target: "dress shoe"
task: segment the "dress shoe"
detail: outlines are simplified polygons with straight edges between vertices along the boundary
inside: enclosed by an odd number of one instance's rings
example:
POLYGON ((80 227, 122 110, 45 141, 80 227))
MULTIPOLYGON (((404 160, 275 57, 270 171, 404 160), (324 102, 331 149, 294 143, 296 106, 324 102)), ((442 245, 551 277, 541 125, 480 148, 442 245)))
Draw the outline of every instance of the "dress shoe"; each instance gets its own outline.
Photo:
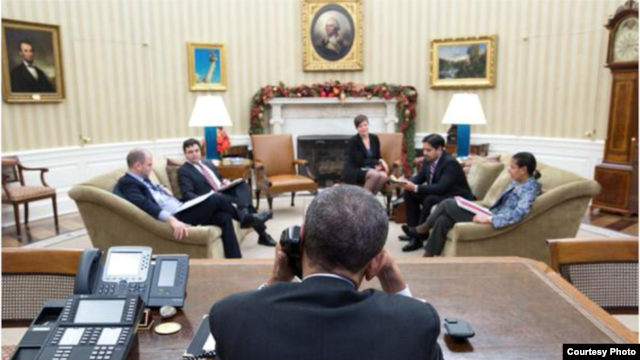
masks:
POLYGON ((272 247, 276 246, 276 241, 267 233, 265 233, 261 235, 258 240, 258 244, 266 246, 270 246, 272 247))
POLYGON ((407 235, 399 235, 398 237, 400 241, 410 241, 411 239, 411 237, 407 235))
POLYGON ((241 225, 241 228, 249 228, 258 226, 263 224, 267 221, 273 217, 273 211, 269 210, 269 211, 262 212, 255 214, 246 214, 241 225))
POLYGON ((402 248, 402 251, 405 252, 409 252, 417 250, 422 248, 424 246, 423 245, 422 241, 414 238, 412 238, 409 243, 402 248))
POLYGON ((411 227, 407 225, 402 225, 402 230, 408 237, 420 240, 424 240, 428 239, 429 235, 429 233, 423 234, 417 232, 415 227, 411 227))

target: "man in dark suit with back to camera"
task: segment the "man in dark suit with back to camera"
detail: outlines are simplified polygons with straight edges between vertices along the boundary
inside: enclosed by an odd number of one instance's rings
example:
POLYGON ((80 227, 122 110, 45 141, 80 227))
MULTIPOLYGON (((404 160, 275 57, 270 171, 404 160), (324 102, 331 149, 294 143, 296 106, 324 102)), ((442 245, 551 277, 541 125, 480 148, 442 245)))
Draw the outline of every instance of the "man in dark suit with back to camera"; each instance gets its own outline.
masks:
MULTIPOLYGON (((202 150, 200 142, 196 139, 191 138, 183 142, 183 151, 187 160, 178 170, 179 179, 178 177, 179 184, 183 197, 187 201, 213 191, 236 205, 241 222, 246 214, 256 214, 256 209, 252 206, 251 191, 248 185, 244 180, 238 184, 219 193, 219 189, 229 184, 229 180, 223 180, 214 164, 210 160, 202 158, 202 150)), ((275 246, 276 242, 266 231, 266 227, 263 222, 254 227, 259 236, 258 244, 269 246, 275 246)))
POLYGON ((12 69, 10 76, 12 92, 43 93, 55 92, 55 88, 50 82, 45 73, 39 68, 34 65, 35 52, 34 47, 29 41, 24 40, 19 43, 19 54, 22 60, 21 64, 12 69))
POLYGON ((442 353, 437 341, 440 331, 440 319, 432 305, 413 298, 396 264, 384 247, 388 233, 388 217, 382 204, 367 190, 354 186, 347 185, 326 189, 313 200, 307 211, 301 237, 301 254, 302 282, 291 282, 293 274, 288 262, 292 260, 277 246, 273 270, 268 282, 256 290, 232 295, 217 302, 211 309, 209 323, 216 342, 217 355, 223 360, 269 360, 292 359, 373 360, 377 359, 428 360, 442 360, 442 353), (359 291, 363 279, 371 280, 376 276, 379 280, 383 291, 368 289, 359 291))
MULTIPOLYGON (((153 168, 153 159, 150 153, 141 149, 132 149, 127 156, 128 172, 120 178, 114 191, 154 218, 168 223, 173 229, 175 238, 179 240, 188 236, 189 225, 213 225, 221 228, 225 258, 241 258, 241 253, 232 220, 239 220, 238 211, 229 200, 215 193, 199 203, 180 211, 183 202, 176 198, 163 186, 152 182, 149 178, 153 168)), ((242 228, 258 226, 268 220, 270 214, 249 214, 242 219, 241 224, 242 228)))
MULTIPOLYGON (((405 233, 409 232, 409 229, 425 222, 431 212, 432 207, 448 197, 460 196, 469 200, 475 199, 471 191, 461 165, 449 154, 444 151, 445 141, 443 137, 437 134, 432 134, 425 137, 422 142, 423 148, 424 161, 422 166, 415 176, 411 178, 409 182, 403 185, 404 190, 404 200, 406 204, 407 224, 402 227, 405 233)), ((407 237, 400 237, 410 241, 402 250, 406 252, 421 249, 423 245, 423 238, 407 237)))

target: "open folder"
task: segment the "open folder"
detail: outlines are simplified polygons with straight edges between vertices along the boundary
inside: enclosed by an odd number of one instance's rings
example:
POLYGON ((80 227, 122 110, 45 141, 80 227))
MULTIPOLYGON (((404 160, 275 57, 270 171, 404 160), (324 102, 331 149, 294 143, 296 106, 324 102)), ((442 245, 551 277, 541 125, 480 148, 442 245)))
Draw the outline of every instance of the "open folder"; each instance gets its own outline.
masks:
MULTIPOLYGON (((176 213, 183 211, 192 207, 202 202, 214 194, 214 191, 210 191, 210 192, 183 203, 178 209, 176 213)), ((236 186, 241 183, 245 179, 239 178, 220 188, 217 192, 223 192, 232 188, 236 186)))
POLYGON ((474 214, 487 217, 491 217, 493 216, 492 212, 488 209, 479 205, 475 204, 475 203, 458 196, 454 197, 456 202, 459 207, 468 211, 474 214))
POLYGON ((183 356, 187 358, 207 358, 214 357, 216 344, 215 340, 211 334, 209 324, 208 315, 205 315, 202 320, 198 329, 183 356))

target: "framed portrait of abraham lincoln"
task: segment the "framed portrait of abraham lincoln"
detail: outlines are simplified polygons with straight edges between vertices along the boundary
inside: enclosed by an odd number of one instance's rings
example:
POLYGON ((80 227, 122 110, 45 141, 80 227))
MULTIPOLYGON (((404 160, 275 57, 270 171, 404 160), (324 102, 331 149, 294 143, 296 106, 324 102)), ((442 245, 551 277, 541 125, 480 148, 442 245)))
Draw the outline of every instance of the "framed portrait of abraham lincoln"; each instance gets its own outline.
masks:
POLYGON ((361 0, 343 0, 339 1, 317 0, 304 0, 302 6, 303 60, 303 71, 344 71, 363 70, 363 13, 361 0))
POLYGON ((2 19, 2 87, 3 99, 7 102, 18 102, 22 103, 35 102, 59 102, 65 100, 65 95, 59 26, 6 19, 2 19))

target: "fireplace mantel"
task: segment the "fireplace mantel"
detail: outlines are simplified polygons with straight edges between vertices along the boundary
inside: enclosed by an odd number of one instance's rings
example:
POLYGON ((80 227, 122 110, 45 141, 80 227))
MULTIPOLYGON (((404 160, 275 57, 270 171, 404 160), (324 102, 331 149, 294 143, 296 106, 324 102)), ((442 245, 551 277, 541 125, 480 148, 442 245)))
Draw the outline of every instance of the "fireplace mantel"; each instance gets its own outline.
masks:
POLYGON ((359 114, 364 114, 369 118, 370 132, 395 132, 398 120, 396 107, 397 103, 396 99, 385 100, 385 99, 348 98, 341 102, 338 98, 277 98, 269 101, 271 108, 271 117, 269 121, 271 133, 277 134, 284 133, 292 134, 295 142, 298 136, 303 135, 352 135, 356 133, 352 120, 359 114))

